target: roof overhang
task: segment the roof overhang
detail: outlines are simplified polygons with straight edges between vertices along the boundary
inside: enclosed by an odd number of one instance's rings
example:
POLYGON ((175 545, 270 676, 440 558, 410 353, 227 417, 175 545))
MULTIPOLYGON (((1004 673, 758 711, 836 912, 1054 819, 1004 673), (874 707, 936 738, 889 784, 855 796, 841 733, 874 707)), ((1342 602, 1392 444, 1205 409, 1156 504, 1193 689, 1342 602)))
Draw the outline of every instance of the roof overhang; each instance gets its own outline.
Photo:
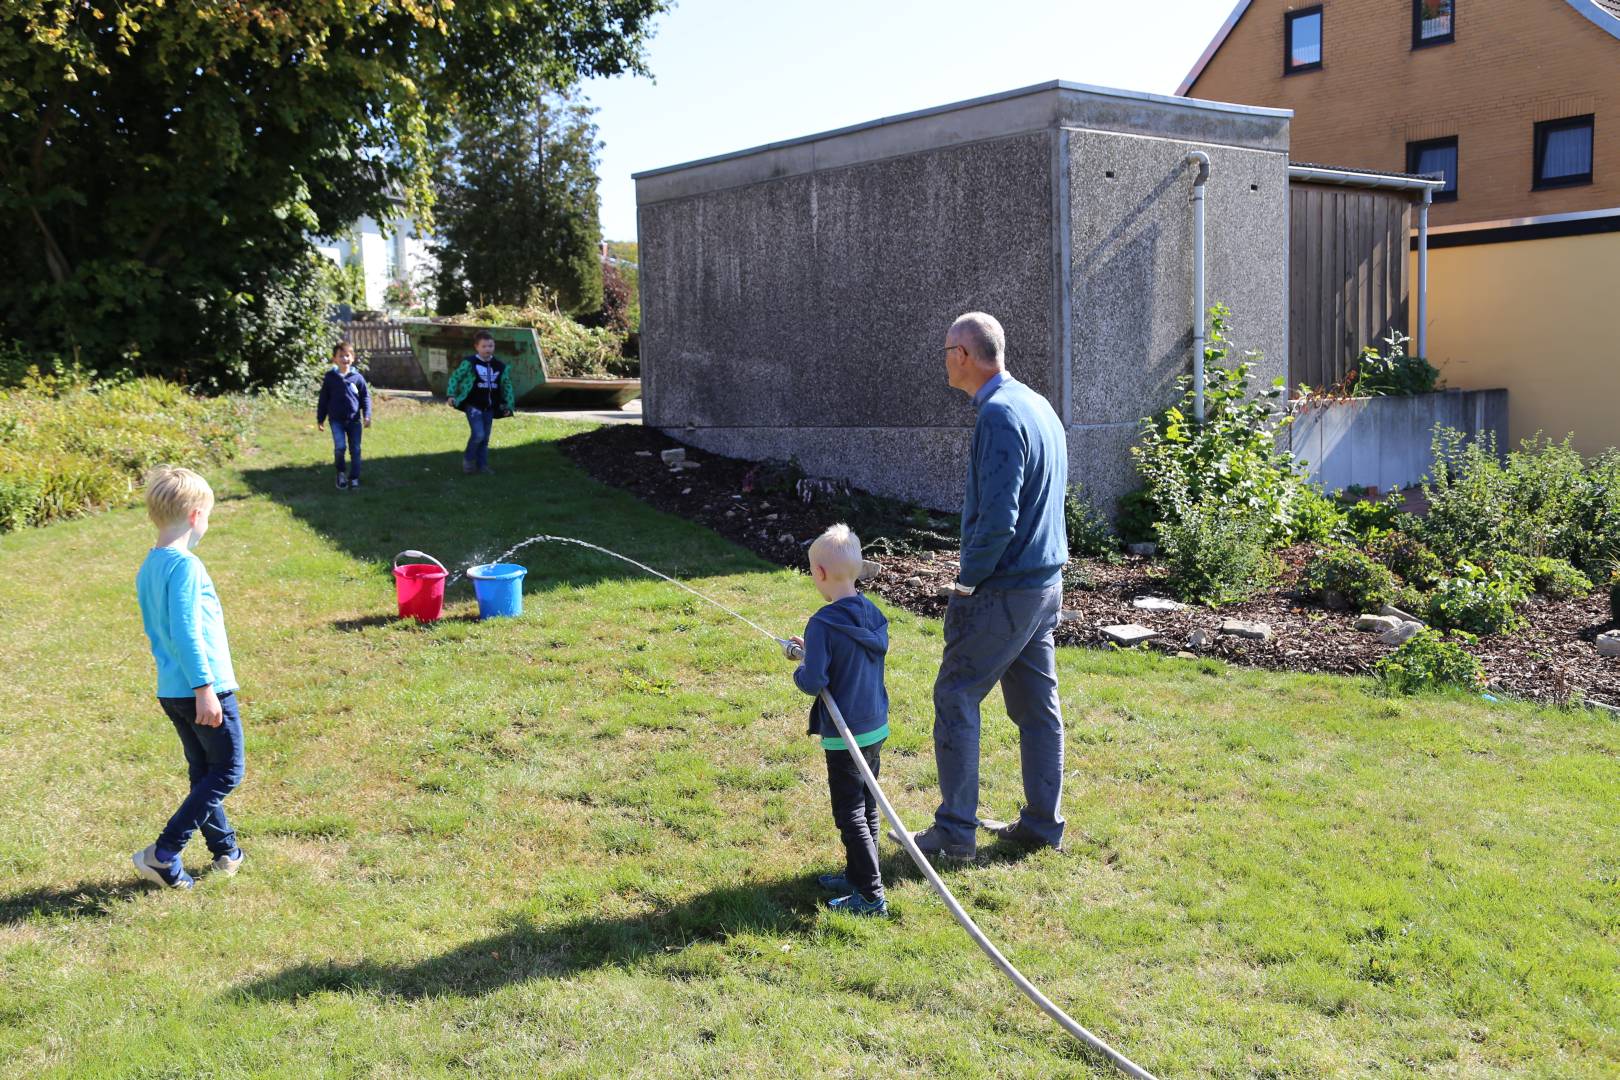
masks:
POLYGON ((1565 0, 1568 4, 1583 16, 1613 37, 1620 40, 1620 18, 1613 12, 1589 0, 1565 0))
POLYGON ((1177 96, 1185 96, 1202 73, 1207 65, 1222 46, 1242 16, 1251 4, 1252 0, 1238 0, 1227 18, 1176 91, 1177 96))
POLYGON ((1396 174, 1291 164, 1289 168, 1289 180, 1370 189, 1399 190, 1417 192, 1438 190, 1444 186, 1445 180, 1407 174, 1396 174))

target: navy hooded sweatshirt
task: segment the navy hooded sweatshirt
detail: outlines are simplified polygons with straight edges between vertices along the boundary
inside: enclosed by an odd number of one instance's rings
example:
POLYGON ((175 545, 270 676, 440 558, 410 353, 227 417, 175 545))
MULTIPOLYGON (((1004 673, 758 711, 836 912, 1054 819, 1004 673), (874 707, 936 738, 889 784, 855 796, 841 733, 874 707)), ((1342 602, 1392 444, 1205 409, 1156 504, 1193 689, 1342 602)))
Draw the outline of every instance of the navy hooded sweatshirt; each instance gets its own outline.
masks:
MULTIPOLYGON (((888 645, 888 620, 863 594, 828 603, 812 616, 804 631, 804 658, 792 677, 804 693, 817 696, 823 688, 829 689, 858 746, 867 746, 888 737, 888 699, 884 682, 884 663, 888 645)), ((819 696, 812 707, 808 733, 820 735, 823 749, 840 750, 847 748, 819 696)))

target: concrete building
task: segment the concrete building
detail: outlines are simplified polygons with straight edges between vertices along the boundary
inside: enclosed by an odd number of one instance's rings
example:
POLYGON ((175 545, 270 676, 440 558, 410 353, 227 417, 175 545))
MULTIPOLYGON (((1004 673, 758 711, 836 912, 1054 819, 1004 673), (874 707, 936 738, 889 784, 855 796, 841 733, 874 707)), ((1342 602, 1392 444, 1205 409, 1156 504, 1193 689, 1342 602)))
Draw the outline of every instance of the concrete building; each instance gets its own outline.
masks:
POLYGON ((1292 155, 1294 160, 1442 174, 1448 182, 1431 209, 1431 283, 1426 332, 1428 356, 1452 388, 1506 387, 1510 393, 1509 438, 1574 433, 1576 444, 1589 455, 1620 443, 1620 362, 1616 361, 1611 293, 1620 268, 1620 0, 1241 0, 1181 85, 1182 94, 1293 110, 1292 155))
POLYGON ((1193 150, 1208 154, 1206 249, 1207 298, 1232 307, 1239 344, 1262 352, 1262 386, 1287 372, 1288 112, 1051 82, 637 175, 645 422, 699 447, 746 458, 796 458, 807 471, 940 508, 958 508, 974 414, 968 400, 945 384, 942 352, 945 333, 955 315, 978 308, 998 317, 1007 330, 1010 371, 1050 400, 1068 429, 1072 476, 1104 512, 1136 483, 1128 453, 1142 418, 1173 402, 1175 378, 1191 370, 1194 318, 1193 150))

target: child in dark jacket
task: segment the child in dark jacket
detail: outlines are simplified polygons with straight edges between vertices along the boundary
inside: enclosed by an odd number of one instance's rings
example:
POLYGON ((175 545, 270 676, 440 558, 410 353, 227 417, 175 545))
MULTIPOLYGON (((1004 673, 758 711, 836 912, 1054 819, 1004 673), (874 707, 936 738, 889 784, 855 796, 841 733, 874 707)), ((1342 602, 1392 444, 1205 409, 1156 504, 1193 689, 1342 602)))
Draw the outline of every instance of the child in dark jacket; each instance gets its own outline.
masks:
POLYGON ((493 472, 487 463, 493 420, 513 416, 515 405, 514 389, 507 366, 495 356, 495 342, 492 334, 481 329, 474 336, 475 353, 465 357, 448 378, 447 396, 451 405, 467 414, 470 434, 464 451, 463 470, 466 474, 489 474, 493 472))
POLYGON ((361 455, 361 428, 371 426, 372 414, 369 390, 365 379, 354 367, 355 356, 352 344, 341 340, 333 349, 333 366, 325 374, 318 402, 316 425, 319 431, 330 418, 336 473, 336 487, 340 490, 360 487, 361 455), (348 452, 348 465, 345 473, 345 448, 348 452))
POLYGON ((803 658, 793 677, 800 691, 817 696, 810 713, 809 734, 819 735, 825 752, 833 814, 846 851, 845 873, 820 875, 819 884, 836 895, 826 903, 833 910, 859 915, 886 915, 888 911, 878 863, 879 807, 818 694, 824 689, 829 690, 874 778, 880 770, 880 749, 888 734, 888 699, 884 682, 884 663, 888 645, 888 619, 854 587, 862 562, 860 541, 845 524, 830 527, 808 549, 813 584, 828 603, 810 618, 803 636, 790 639, 803 658))

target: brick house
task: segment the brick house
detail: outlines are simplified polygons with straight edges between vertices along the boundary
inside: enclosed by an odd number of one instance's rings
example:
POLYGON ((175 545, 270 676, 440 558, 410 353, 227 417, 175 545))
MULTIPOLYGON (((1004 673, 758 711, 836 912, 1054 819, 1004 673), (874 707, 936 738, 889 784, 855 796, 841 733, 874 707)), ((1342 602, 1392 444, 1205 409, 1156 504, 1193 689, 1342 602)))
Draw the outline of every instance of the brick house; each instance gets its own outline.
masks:
POLYGON ((1241 0, 1178 89, 1183 96, 1293 109, 1292 159, 1445 176, 1447 183, 1430 210, 1432 265, 1427 351, 1452 387, 1508 386, 1511 396, 1510 438, 1571 433, 1588 454, 1620 443, 1620 347, 1613 332, 1612 288, 1620 276, 1620 0, 1241 0))

